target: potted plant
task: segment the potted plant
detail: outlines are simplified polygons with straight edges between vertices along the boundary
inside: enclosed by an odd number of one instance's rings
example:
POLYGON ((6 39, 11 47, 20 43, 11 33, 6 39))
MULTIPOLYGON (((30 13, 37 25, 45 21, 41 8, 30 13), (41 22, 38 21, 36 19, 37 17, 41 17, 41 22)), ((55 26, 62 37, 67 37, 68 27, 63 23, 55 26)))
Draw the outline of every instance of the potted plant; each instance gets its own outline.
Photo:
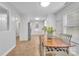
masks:
POLYGON ((50 40, 53 36, 53 32, 55 31, 52 26, 44 26, 44 28, 43 29, 46 34, 47 32, 47 36, 50 40))

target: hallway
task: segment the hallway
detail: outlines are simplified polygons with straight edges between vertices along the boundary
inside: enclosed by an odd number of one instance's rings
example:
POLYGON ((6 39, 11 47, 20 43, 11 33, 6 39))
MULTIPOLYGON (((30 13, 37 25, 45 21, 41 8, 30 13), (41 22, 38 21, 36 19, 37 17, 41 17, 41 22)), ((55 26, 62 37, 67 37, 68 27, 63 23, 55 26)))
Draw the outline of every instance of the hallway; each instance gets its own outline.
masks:
POLYGON ((79 50, 78 52, 79 48, 79 2, 47 2, 50 4, 47 6, 46 7, 41 5, 43 3, 41 2, 7 2, 3 3, 5 2, 0 2, 1 6, 0 4, 0 56, 41 56, 42 54, 42 56, 46 55, 44 56, 50 55, 57 56, 72 56, 72 54, 76 56, 79 55, 79 50), (43 35, 43 39, 44 40, 42 40, 41 36, 39 35, 43 35), (59 40, 55 40, 56 37, 59 40), (47 52, 52 52, 49 54, 47 52), (45 39, 44 37, 45 35, 46 37, 45 39), (47 40, 49 39, 51 38, 51 40, 47 40), (65 35, 64 36, 64 37, 61 36, 65 35), (68 48, 66 49, 63 48, 68 48), (66 53, 63 52, 68 52, 66 53), (44 53, 46 52, 46 54, 44 53), (68 53, 69 55, 67 55, 68 53), (61 35, 62 34, 64 35, 61 35), (18 36, 20 37, 17 37, 18 36), (69 53, 70 51, 70 54, 69 53))

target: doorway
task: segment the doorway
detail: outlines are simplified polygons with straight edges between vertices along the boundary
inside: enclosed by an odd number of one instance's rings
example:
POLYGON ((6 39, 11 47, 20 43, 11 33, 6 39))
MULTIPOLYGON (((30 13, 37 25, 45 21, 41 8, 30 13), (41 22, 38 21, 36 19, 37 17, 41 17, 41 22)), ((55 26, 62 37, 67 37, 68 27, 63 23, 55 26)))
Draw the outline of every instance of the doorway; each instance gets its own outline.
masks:
POLYGON ((43 35, 44 33, 42 29, 44 26, 44 20, 30 20, 32 21, 28 22, 28 37, 29 41, 31 38, 29 37, 34 36, 37 35, 35 36, 39 35, 43 35))

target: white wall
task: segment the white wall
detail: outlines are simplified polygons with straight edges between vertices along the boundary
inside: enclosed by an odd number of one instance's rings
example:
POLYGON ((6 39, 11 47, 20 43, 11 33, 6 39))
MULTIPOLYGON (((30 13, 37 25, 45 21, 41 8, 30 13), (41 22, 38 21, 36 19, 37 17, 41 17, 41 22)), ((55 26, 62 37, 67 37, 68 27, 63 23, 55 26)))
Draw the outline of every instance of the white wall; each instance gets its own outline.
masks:
POLYGON ((47 24, 50 25, 55 28, 56 26, 55 15, 54 14, 50 14, 48 15, 46 21, 47 19, 47 24))
POLYGON ((21 17, 22 21, 21 19, 20 26, 20 32, 19 30, 20 39, 21 41, 25 40, 26 42, 28 39, 28 22, 29 18, 27 17, 21 17))
POLYGON ((19 36, 20 29, 20 25, 21 17, 17 17, 16 20, 16 36, 19 36))
MULTIPOLYGON (((56 22, 55 15, 54 14, 50 14, 49 16, 48 14, 46 21, 47 19, 47 24, 52 26, 54 29, 55 30, 56 30, 56 22)), ((54 33, 54 35, 56 35, 55 31, 54 33)))
MULTIPOLYGON (((56 26, 57 32, 58 34, 63 32, 63 15, 70 14, 73 12, 77 12, 78 14, 79 10, 79 3, 78 2, 74 2, 69 5, 63 8, 63 9, 56 13, 56 26)), ((72 41, 79 43, 79 35, 78 37, 79 33, 78 26, 77 29, 73 28, 71 29, 67 29, 67 33, 73 34, 72 35, 72 41)), ((78 48, 79 50, 79 45, 78 45, 74 47, 73 46, 70 50, 72 54, 73 52, 75 55, 79 55, 78 48)), ((76 22, 77 22, 77 21, 76 20, 76 22)), ((79 25, 79 24, 78 23, 78 25, 79 25)))
POLYGON ((9 23, 9 30, 7 31, 5 31, 1 32, 0 30, 0 55, 4 55, 12 48, 16 46, 16 28, 15 19, 15 15, 19 15, 12 9, 10 8, 13 8, 6 3, 0 3, 0 5, 2 5, 6 7, 9 11, 10 12, 9 15, 10 15, 9 18, 10 16, 9 23))

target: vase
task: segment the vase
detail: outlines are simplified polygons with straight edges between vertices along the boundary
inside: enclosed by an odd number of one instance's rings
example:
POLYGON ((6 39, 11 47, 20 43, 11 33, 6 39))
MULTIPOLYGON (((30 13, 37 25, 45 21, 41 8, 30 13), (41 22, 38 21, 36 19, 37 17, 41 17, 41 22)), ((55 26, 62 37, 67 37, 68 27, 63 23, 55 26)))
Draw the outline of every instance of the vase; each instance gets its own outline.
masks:
POLYGON ((48 39, 52 39, 53 35, 54 34, 47 34, 48 39))

